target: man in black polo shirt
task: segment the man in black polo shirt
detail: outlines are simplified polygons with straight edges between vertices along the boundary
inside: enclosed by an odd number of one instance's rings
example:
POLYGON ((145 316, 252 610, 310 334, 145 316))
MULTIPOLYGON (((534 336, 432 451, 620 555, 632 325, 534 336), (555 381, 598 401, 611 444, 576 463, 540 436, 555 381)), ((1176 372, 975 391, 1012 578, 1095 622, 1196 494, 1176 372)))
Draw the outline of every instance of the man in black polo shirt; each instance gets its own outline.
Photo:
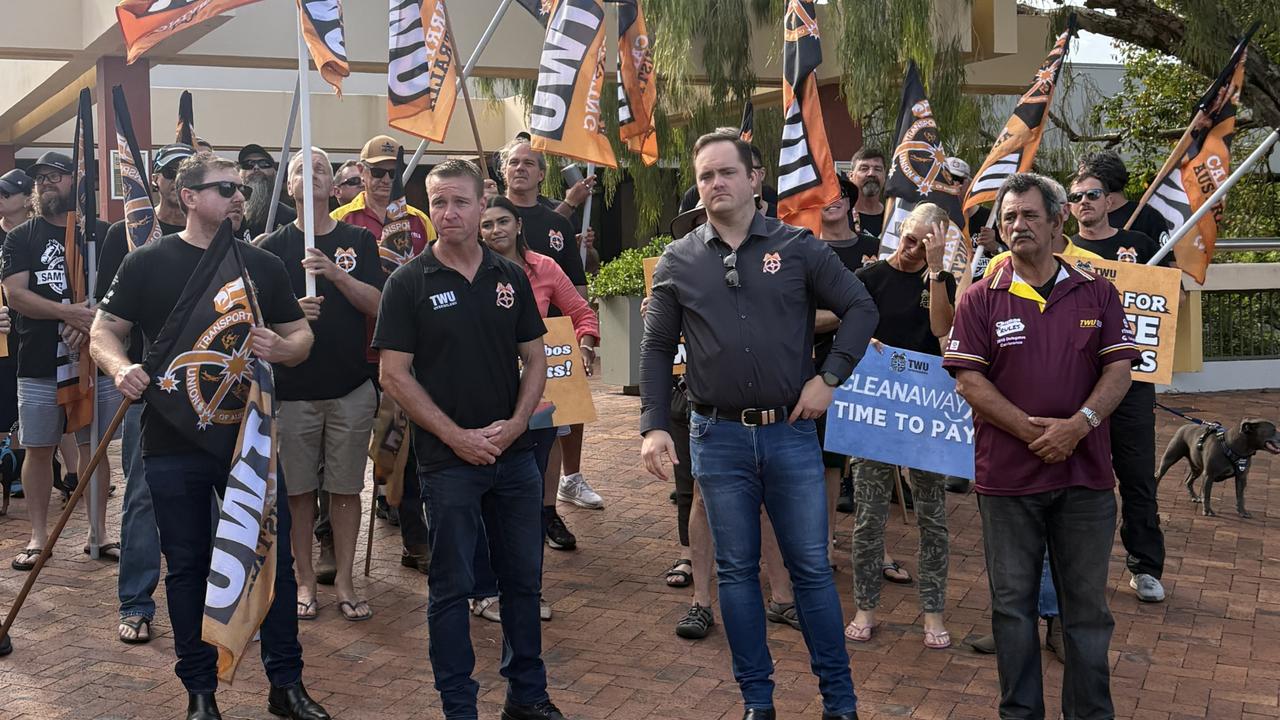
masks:
POLYGON ((714 133, 700 137, 693 148, 695 175, 709 222, 668 246, 657 266, 642 345, 641 372, 643 458, 649 472, 666 481, 664 459, 675 460, 676 450, 669 434, 672 358, 683 330, 688 352, 687 379, 691 404, 690 437, 692 469, 702 491, 714 542, 722 613, 748 720, 774 719, 772 663, 765 640, 765 611, 759 585, 760 505, 768 509, 793 586, 800 623, 823 694, 824 719, 856 719, 856 703, 843 634, 841 610, 827 555, 828 529, 821 453, 814 420, 830 406, 833 389, 848 377, 870 341, 879 314, 862 284, 813 233, 759 215, 752 199, 750 146, 733 134, 714 133), (842 320, 820 374, 815 372, 812 356, 815 307, 829 308, 842 320))
MULTIPOLYGON (((1155 464, 1155 391, 1152 383, 1134 381, 1113 414, 1110 421, 1112 466, 1117 476, 1121 499, 1121 518, 1120 535, 1127 552, 1126 565, 1131 574, 1130 586, 1142 602, 1162 602, 1165 596, 1161 580, 1165 556, 1165 543, 1158 516, 1157 482, 1153 472, 1155 464)), ((1079 233, 1071 238, 1073 243, 1106 259, 1146 264, 1159 250, 1159 244, 1141 232, 1114 228, 1106 209, 1108 199, 1104 182, 1089 166, 1083 166, 1071 184, 1069 205, 1079 224, 1079 233)), ((1164 264, 1171 264, 1171 253, 1164 264)))
POLYGON ((483 179, 477 168, 467 161, 449 160, 434 167, 426 178, 430 212, 439 239, 386 280, 373 344, 380 352, 382 386, 414 422, 414 446, 432 529, 432 561, 428 575, 429 652, 446 719, 476 719, 478 683, 471 677, 475 662, 469 631, 467 598, 473 591, 475 546, 482 527, 486 531, 491 562, 499 583, 504 644, 501 672, 509 684, 502 720, 564 720, 547 693, 540 634, 541 520, 542 480, 525 430, 545 386, 544 327, 525 271, 476 242, 483 204, 483 179))

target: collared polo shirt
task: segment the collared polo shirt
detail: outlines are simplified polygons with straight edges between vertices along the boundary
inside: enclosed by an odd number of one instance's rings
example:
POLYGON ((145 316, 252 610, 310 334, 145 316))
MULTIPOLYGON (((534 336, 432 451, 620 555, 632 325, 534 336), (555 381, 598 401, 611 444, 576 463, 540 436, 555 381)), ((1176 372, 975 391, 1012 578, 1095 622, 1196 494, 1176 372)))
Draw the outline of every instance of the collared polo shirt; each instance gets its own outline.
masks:
MULTIPOLYGON (((1059 261, 1058 280, 1046 299, 1014 272, 1012 263, 1001 264, 991 275, 974 284, 959 300, 950 342, 942 365, 954 375, 960 369, 982 372, 1005 398, 1031 417, 1068 418, 1077 413, 1095 387, 1105 365, 1114 362, 1136 362, 1140 355, 1127 327, 1117 291, 1109 281, 1080 271, 1059 261)), ((976 491, 988 495, 1021 496, 1076 486, 1105 490, 1114 486, 1108 422, 1090 431, 1064 463, 1046 464, 1021 440, 974 414, 976 491)))
MULTIPOLYGON (((472 281, 436 259, 433 242, 421 254, 394 271, 385 284, 372 346, 412 354, 415 377, 440 410, 463 429, 476 429, 511 417, 515 410, 520 380, 518 344, 539 339, 546 332, 531 287, 523 269, 484 247, 482 261, 472 281)), ((419 470, 426 472, 464 463, 447 444, 425 430, 414 426, 414 444, 419 470)), ((527 438, 521 437, 507 452, 530 448, 527 438)))

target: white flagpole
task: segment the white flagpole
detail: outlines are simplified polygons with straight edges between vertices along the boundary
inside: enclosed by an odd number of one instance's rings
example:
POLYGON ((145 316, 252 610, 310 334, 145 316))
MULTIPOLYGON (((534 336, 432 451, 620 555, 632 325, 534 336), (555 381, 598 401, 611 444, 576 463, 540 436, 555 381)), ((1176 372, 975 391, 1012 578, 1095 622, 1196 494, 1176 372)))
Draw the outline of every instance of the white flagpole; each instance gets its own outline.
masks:
POLYGON ((267 221, 264 232, 268 234, 274 230, 276 218, 283 186, 287 183, 287 167, 289 159, 293 131, 299 110, 301 79, 299 78, 295 85, 290 113, 284 136, 280 158, 277 169, 277 176, 272 191, 272 196, 267 221))
MULTIPOLYGON (((482 52, 493 36, 502 18, 511 4, 513 0, 502 0, 493 17, 479 39, 477 44, 457 80, 459 87, 470 76, 482 52)), ((402 176, 402 183, 407 185, 412 175, 419 163, 429 143, 423 139, 407 163, 405 171, 402 176)))
POLYGON ((1280 138, 1280 130, 1274 130, 1256 149, 1185 222, 1147 263, 1149 265, 1159 265, 1178 242, 1196 227, 1197 223, 1219 203, 1233 186, 1258 162, 1265 157, 1280 138))
MULTIPOLYGON (((301 213, 303 217, 304 235, 304 251, 315 247, 314 230, 314 198, 311 189, 313 185, 311 155, 312 146, 310 121, 309 64, 310 56, 304 38, 301 12, 299 14, 298 37, 298 54, 299 68, 298 89, 301 135, 300 150, 303 154, 302 164, 303 206, 301 213)), ((316 283, 314 275, 305 272, 305 296, 316 296, 316 283)), ((280 169, 285 171, 287 184, 287 166, 280 169)))

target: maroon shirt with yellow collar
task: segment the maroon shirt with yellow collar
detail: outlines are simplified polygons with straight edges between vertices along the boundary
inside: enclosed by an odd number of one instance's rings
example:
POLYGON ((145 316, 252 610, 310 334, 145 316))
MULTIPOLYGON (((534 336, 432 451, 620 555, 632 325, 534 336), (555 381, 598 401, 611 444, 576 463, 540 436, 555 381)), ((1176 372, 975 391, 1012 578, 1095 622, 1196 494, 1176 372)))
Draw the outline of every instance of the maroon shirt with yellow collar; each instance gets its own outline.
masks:
MULTIPOLYGON (((982 372, 1009 401, 1032 417, 1069 418, 1084 405, 1107 363, 1136 361, 1140 356, 1126 325, 1118 293, 1110 282, 1059 263, 1058 281, 1046 299, 1014 273, 1012 263, 1006 263, 964 293, 957 306, 953 331, 942 365, 954 375, 959 369, 982 372)), ((1107 421, 1086 435, 1066 462, 1046 465, 1024 442, 974 414, 976 492, 1000 496, 1028 495, 1075 486, 1106 491, 1114 486, 1107 421)))

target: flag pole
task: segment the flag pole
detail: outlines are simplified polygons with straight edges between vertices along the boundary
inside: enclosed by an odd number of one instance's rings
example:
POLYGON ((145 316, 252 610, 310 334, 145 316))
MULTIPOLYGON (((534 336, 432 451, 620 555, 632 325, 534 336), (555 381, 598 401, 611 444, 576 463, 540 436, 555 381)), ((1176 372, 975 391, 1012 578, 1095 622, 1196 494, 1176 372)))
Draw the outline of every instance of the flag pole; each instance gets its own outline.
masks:
MULTIPOLYGON (((955 295, 957 302, 964 292, 973 283, 973 275, 974 269, 985 256, 985 247, 980 244, 975 244, 977 245, 970 257, 964 277, 957 279, 957 287, 955 295)), ((984 227, 989 228, 994 227, 996 220, 996 208, 993 206, 992 210, 984 227)), ((968 242, 973 242, 971 237, 968 242)))
MULTIPOLYGON (((468 88, 465 79, 459 83, 477 151, 478 157, 478 163, 482 177, 488 177, 487 163, 479 132, 468 88)), ((446 32, 453 47, 457 47, 456 37, 453 32, 451 24, 451 18, 446 10, 445 16, 446 32)), ((407 181, 402 177, 402 183, 407 181)), ((465 66, 463 72, 467 73, 465 66)))
MULTIPOLYGON (((90 482, 80 481, 72 493, 33 567, 28 573, 23 586, 0 627, 0 645, 8 638, 8 634, 16 618, 69 519, 84 492, 89 486, 90 482)), ((132 401, 126 398, 122 402, 108 426, 85 470, 91 478, 104 459, 112 436, 117 432, 132 401)))
MULTIPOLYGON (((313 181, 310 149, 312 145, 310 122, 309 64, 310 56, 305 42, 302 16, 299 12, 297 41, 299 70, 298 83, 298 97, 301 116, 301 133, 300 147, 304 157, 301 162, 303 195, 303 206, 300 211, 303 216, 304 242, 304 253, 315 246, 314 231, 314 198, 311 190, 313 181)), ((304 275, 306 296, 314 297, 316 293, 316 280, 313 274, 307 271, 304 275)))
MULTIPOLYGON (((465 81, 471 74, 482 52, 492 38, 502 18, 511 4, 513 0, 502 0, 490 22, 479 39, 476 47, 467 61, 456 83, 464 88, 464 100, 465 98, 465 81)), ((419 163, 429 143, 424 139, 420 143, 407 164, 402 177, 402 182, 407 184, 419 163)))
POLYGON ((372 490, 366 547, 366 556, 364 566, 364 576, 369 578, 371 569, 371 562, 377 506, 376 500, 378 496, 378 485, 375 483, 372 490))
POLYGON ((1147 263, 1149 265, 1158 265, 1172 251, 1176 244, 1192 230, 1202 218, 1214 208, 1225 196, 1230 189, 1255 165, 1266 156, 1280 138, 1280 130, 1274 130, 1253 152, 1182 225, 1147 263))
POLYGON ((283 186, 287 183, 287 166, 292 138, 293 129, 299 110, 301 80, 299 79, 296 83, 289 117, 285 131, 276 179, 273 185, 272 196, 264 232, 268 234, 274 230, 276 217, 283 186), (280 176, 284 171, 284 178, 280 176))
MULTIPOLYGON (((87 480, 91 493, 88 516, 89 535, 88 542, 90 559, 99 559, 101 540, 106 528, 99 526, 95 510, 95 504, 100 483, 95 471, 81 480, 81 485, 87 480)), ((87 304, 92 307, 96 291, 97 275, 96 249, 97 241, 96 236, 93 242, 86 243, 88 255, 87 304)), ((95 371, 91 386, 93 408, 90 425, 90 435, 91 441, 98 439, 98 433, 100 429, 100 417, 97 390, 97 384, 108 379, 97 376, 95 371)), ((82 345, 80 354, 88 354, 87 346, 82 345)))

